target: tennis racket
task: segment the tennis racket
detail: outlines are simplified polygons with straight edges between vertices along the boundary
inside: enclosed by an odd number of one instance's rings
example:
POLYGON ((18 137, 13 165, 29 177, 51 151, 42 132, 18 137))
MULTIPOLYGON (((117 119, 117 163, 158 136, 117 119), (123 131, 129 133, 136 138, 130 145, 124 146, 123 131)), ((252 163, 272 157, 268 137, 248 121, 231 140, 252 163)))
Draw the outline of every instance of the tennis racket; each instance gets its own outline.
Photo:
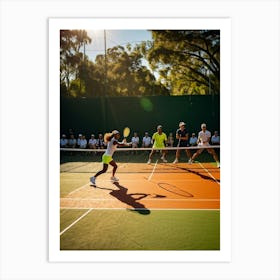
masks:
POLYGON ((123 137, 126 138, 129 136, 130 132, 130 128, 126 127, 123 129, 123 137))
POLYGON ((180 146, 181 138, 181 136, 179 136, 179 140, 177 146, 178 148, 180 146))

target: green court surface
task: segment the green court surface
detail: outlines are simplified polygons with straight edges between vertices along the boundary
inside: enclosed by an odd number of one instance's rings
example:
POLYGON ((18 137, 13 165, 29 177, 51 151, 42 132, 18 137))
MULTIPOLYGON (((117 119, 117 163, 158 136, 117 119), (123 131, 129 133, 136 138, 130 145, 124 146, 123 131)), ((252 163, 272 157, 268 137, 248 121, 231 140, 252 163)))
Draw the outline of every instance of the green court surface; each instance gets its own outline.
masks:
POLYGON ((60 249, 63 250, 220 250, 220 210, 214 210, 143 210, 111 209, 60 209, 60 249))

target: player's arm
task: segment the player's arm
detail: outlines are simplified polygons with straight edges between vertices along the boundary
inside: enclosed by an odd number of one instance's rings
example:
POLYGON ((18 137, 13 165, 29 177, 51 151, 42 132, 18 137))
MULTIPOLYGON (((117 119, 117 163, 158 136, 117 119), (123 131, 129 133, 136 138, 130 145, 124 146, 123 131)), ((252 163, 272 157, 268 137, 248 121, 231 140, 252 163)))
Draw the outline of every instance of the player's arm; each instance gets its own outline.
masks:
POLYGON ((197 140, 197 144, 199 144, 201 140, 201 134, 199 132, 197 140))
POLYGON ((131 143, 126 143, 126 142, 124 139, 122 142, 116 141, 113 142, 113 145, 118 145, 120 147, 131 146, 132 143, 130 142, 131 143))
POLYGON ((184 135, 186 136, 181 136, 181 138, 180 139, 184 141, 187 141, 188 139, 188 134, 184 135))

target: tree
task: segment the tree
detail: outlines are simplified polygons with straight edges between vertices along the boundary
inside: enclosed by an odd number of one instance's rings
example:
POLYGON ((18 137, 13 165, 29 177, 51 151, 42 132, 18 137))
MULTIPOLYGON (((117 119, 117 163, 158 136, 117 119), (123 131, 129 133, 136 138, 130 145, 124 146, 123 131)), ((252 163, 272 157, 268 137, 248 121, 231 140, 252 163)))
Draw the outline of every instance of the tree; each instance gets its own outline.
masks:
POLYGON ((91 40, 88 36, 86 30, 61 30, 60 33, 60 83, 62 88, 66 87, 67 92, 69 92, 72 80, 81 80, 81 67, 84 62, 87 58, 84 53, 80 51, 82 46, 91 42, 91 40))
POLYGON ((146 55, 152 69, 160 74, 160 78, 162 82, 174 95, 193 94, 219 94, 220 88, 220 34, 219 30, 152 30, 153 41, 146 44, 146 55))
POLYGON ((105 55, 98 55, 94 63, 88 61, 84 65, 85 73, 83 77, 85 82, 85 91, 87 96, 137 96, 169 94, 167 89, 160 84, 148 68, 142 64, 143 56, 140 45, 136 45, 133 47, 130 45, 125 46, 116 46, 107 50, 105 60, 105 55))

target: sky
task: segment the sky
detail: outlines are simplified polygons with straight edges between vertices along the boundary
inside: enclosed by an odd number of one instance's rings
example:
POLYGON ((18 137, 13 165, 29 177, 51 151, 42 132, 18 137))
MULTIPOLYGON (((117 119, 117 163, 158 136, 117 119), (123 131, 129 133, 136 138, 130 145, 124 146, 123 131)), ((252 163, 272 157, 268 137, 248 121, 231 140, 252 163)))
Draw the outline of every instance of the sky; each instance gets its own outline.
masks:
MULTIPOLYGON (((139 43, 142 41, 152 40, 152 36, 150 31, 144 30, 106 30, 106 49, 111 48, 117 45, 122 45, 124 46, 129 43, 133 44, 139 43)), ((92 40, 91 44, 85 46, 85 52, 89 59, 94 61, 96 56, 99 54, 104 54, 105 50, 104 43, 104 30, 87 30, 88 35, 92 40)))

